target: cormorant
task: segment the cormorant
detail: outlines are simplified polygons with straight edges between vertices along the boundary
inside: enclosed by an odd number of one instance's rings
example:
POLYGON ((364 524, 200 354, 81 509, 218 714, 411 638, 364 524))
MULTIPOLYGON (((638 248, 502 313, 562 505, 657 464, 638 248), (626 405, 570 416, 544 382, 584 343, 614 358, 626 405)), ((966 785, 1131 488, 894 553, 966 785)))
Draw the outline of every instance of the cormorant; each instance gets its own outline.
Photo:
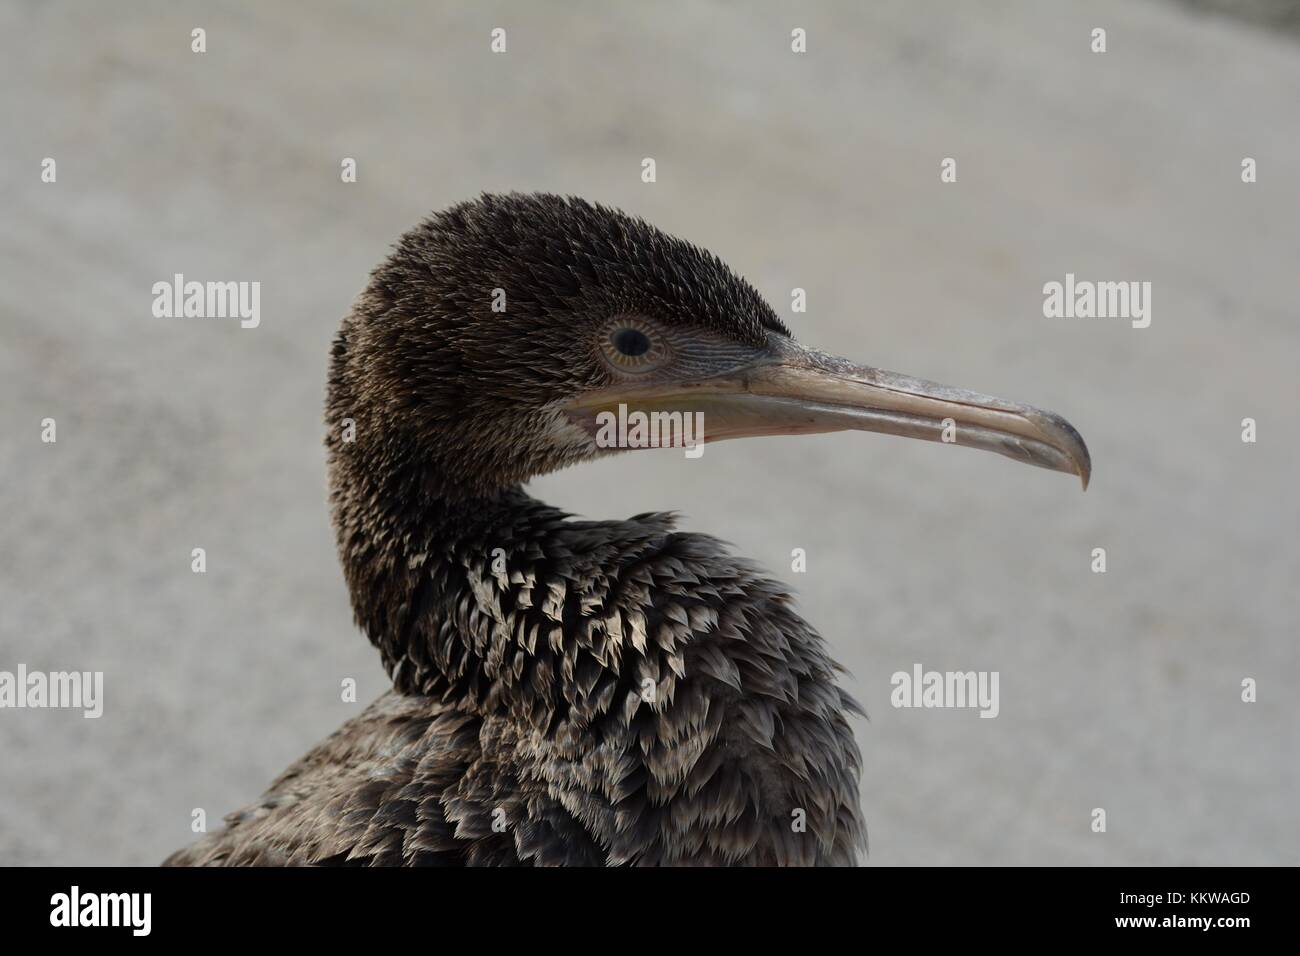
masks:
POLYGON ((1060 417, 1034 408, 855 364, 802 347, 757 292, 715 256, 621 212, 575 198, 514 194, 483 196, 437 213, 402 237, 345 319, 332 347, 326 414, 331 503, 338 547, 357 622, 380 651, 394 687, 285 772, 259 802, 227 818, 227 827, 170 856, 167 864, 532 865, 852 865, 866 842, 858 797, 859 755, 846 716, 861 709, 835 682, 836 666, 816 631, 793 611, 789 590, 709 536, 674 530, 674 515, 650 512, 621 521, 579 521, 528 496, 520 485, 532 477, 609 452, 595 441, 604 411, 703 412, 705 440, 859 429, 978 447, 1089 480, 1089 455, 1079 434, 1060 417))

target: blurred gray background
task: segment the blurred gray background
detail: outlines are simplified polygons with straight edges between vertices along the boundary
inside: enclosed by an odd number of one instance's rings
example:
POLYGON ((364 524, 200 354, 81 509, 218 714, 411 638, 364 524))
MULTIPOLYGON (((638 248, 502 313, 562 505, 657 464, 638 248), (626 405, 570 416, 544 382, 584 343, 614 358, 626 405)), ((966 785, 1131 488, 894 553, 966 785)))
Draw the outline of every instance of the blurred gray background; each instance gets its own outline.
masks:
POLYGON ((590 518, 679 509, 686 527, 723 536, 795 587, 872 716, 858 725, 873 864, 1252 864, 1300 862, 1297 619, 1297 252, 1300 247, 1300 56, 1291 4, 1254 3, 1255 23, 1175 2, 528 4, 2 2, 0 16, 0 669, 104 670, 105 713, 0 710, 0 863, 151 864, 189 840, 192 807, 218 817, 254 799, 281 770, 387 686, 375 652, 353 626, 325 509, 321 414, 326 353, 338 322, 391 242, 429 211, 487 190, 557 190, 617 205, 716 252, 759 287, 804 342, 865 362, 1052 408, 1077 424, 1093 450, 1093 486, 991 456, 854 433, 716 445, 697 463, 670 451, 617 457, 535 482, 533 494, 590 518), (999 670, 1001 714, 891 708, 889 676, 918 663, 940 670, 999 670), (1065 276, 1153 282, 1153 324, 1137 331, 1122 319, 1044 319, 1042 285, 1065 276), (173 276, 262 282, 262 324, 153 318, 151 285, 173 276), (789 314, 793 286, 808 290, 807 314, 789 314), (489 53, 489 32, 507 29, 508 54, 489 53), (939 162, 957 158, 958 183, 940 184, 939 162), (360 703, 340 702, 342 678, 358 680, 360 703), (808 53, 790 53, 791 28, 807 29, 808 53), (340 183, 341 158, 357 159, 358 183, 340 183), (190 573, 191 548, 207 549, 208 573, 190 573), (1259 443, 1241 443, 1240 421, 1258 419, 1259 443), (207 29, 207 54, 190 53, 191 28, 207 29), (57 419, 58 444, 40 443, 42 418, 57 419), (1259 182, 1240 182, 1242 157, 1258 160, 1259 182), (1108 573, 1089 571, 1093 547, 1108 549, 1108 573), (639 181, 644 156, 658 160, 658 183, 639 181), (1242 678, 1258 679, 1258 703, 1240 701, 1242 678), (1089 52, 1095 26, 1108 30, 1108 53, 1089 52), (790 572, 793 547, 808 550, 807 574, 790 572), (1089 831, 1092 808, 1108 810, 1107 833, 1089 831), (57 159, 57 184, 39 180, 45 156, 57 159))

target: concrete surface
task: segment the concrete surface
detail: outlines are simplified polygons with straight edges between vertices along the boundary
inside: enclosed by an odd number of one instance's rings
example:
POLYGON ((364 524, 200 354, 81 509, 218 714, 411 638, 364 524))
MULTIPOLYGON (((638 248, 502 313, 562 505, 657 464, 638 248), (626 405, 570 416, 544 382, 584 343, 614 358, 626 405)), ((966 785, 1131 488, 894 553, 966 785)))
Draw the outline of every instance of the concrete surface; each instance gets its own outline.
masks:
POLYGON ((376 655, 353 626, 326 516, 320 425, 325 357, 336 324, 390 242, 428 211, 486 190, 556 190, 616 204, 719 253, 764 292, 805 342, 873 364, 1050 407, 1076 423, 1094 454, 1093 487, 989 455, 857 434, 721 444, 691 463, 673 451, 626 456, 536 481, 534 494, 589 517, 674 508, 792 582, 873 716, 858 727, 866 764, 862 790, 875 864, 1252 864, 1300 862, 1297 622, 1297 250, 1300 246, 1300 49, 1292 39, 1167 3, 1001 3, 641 4, 62 4, 0 4, 0 526, 0 669, 104 670, 105 714, 0 709, 0 863, 150 864, 189 840, 192 808, 216 817, 256 797, 279 771, 386 686, 376 655), (1001 715, 891 708, 890 675, 913 666, 1001 672, 1001 715), (153 318, 151 285, 174 275, 262 282, 262 324, 153 318), (1153 324, 1139 331, 1121 319, 1044 319, 1042 286, 1070 272, 1083 278, 1153 282, 1153 324), (808 289, 808 314, 789 315, 793 286, 808 289), (340 702, 342 678, 360 682, 360 704, 340 702), (1088 51, 1093 26, 1108 29, 1108 53, 1088 51), (788 51, 794 26, 808 30, 808 54, 788 51), (1241 157, 1258 160, 1259 182, 1240 182, 1241 157), (507 54, 488 52, 494 26, 507 28, 507 54), (657 158, 658 183, 640 183, 642 157, 657 158), (940 184, 939 162, 956 157, 958 182, 940 184), (207 574, 190 573, 191 548, 207 549, 207 574), (1108 573, 1090 572, 1092 548, 1108 549, 1108 573), (359 182, 339 182, 345 156, 357 158, 359 182), (1240 441, 1242 418, 1258 419, 1258 443, 1240 441), (808 573, 789 570, 793 547, 808 550, 808 573), (207 29, 207 53, 189 51, 194 26, 207 29), (57 183, 41 183, 42 158, 57 159, 57 183), (57 419, 57 444, 39 440, 44 417, 57 419), (1244 677, 1258 680, 1258 702, 1240 701, 1244 677), (1107 833, 1089 831, 1095 807, 1107 809, 1107 833))

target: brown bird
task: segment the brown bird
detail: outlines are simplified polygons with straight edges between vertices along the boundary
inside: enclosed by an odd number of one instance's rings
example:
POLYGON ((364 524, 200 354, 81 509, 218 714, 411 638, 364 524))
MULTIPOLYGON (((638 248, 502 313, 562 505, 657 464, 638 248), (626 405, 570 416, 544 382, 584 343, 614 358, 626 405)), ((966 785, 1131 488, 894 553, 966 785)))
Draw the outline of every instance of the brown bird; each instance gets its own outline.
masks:
POLYGON ((535 476, 609 452, 610 421, 640 411, 669 423, 703 413, 703 440, 858 429, 977 447, 1089 480, 1089 453, 1077 432, 1060 417, 1031 407, 850 363, 801 346, 755 290, 714 256, 620 212, 574 198, 510 194, 455 205, 411 230, 376 271, 333 342, 326 413, 331 500, 338 546, 357 622, 379 650, 395 687, 284 773, 258 803, 227 818, 227 827, 170 856, 167 864, 530 865, 852 865, 866 844, 858 797, 859 754, 845 715, 861 710, 835 683, 836 666, 816 631, 793 611, 788 589, 708 536, 676 530, 670 514, 641 514, 623 521, 579 521, 526 495, 520 485, 535 476))

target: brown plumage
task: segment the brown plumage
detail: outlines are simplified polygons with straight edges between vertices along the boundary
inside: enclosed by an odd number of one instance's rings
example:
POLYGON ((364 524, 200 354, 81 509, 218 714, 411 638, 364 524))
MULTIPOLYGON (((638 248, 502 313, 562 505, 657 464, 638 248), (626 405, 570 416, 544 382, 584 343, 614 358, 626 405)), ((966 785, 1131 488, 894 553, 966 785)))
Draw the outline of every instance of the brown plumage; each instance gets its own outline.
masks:
MULTIPOLYGON (((800 347, 756 292, 715 257, 620 213, 571 198, 491 195, 437 214, 403 237, 345 320, 333 348, 326 416, 332 506, 339 550, 357 621, 379 650, 395 687, 283 774, 258 803, 227 818, 227 827, 167 859, 173 865, 245 864, 468 865, 851 864, 866 842, 858 804, 859 756, 846 716, 859 708, 834 682, 836 668, 817 633, 793 611, 788 590, 708 536, 678 531, 670 514, 642 514, 624 521, 578 521, 529 497, 519 486, 529 478, 604 452, 593 440, 595 413, 617 401, 706 410, 709 439, 854 427, 930 438, 922 420, 937 401, 971 403, 969 394, 855 367, 800 347)), ((970 444, 1086 477, 1086 448, 1064 421, 1026 406, 987 405, 970 421, 970 444), (989 418, 1007 407, 1028 424, 989 418)))

